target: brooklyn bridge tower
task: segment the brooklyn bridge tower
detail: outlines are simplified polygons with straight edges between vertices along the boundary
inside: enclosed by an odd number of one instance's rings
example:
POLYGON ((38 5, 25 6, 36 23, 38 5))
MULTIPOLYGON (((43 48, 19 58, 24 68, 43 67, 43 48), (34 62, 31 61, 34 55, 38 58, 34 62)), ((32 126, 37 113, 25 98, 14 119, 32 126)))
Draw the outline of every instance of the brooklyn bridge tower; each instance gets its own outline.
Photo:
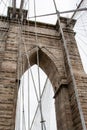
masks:
MULTIPOLYGON (((43 70, 49 79, 53 87, 54 92, 55 106, 56 116, 57 130, 87 130, 87 76, 84 71, 83 68, 80 57, 75 38, 75 33, 73 30, 76 21, 72 19, 61 17, 59 12, 56 7, 55 0, 54 3, 56 13, 50 15, 57 15, 57 21, 55 25, 37 22, 36 19, 36 14, 34 15, 35 21, 31 21, 27 16, 29 12, 25 9, 23 9, 24 1, 25 0, 21 0, 20 4, 20 8, 16 8, 16 0, 13 0, 12 7, 8 7, 6 16, 0 16, 0 130, 15 130, 15 124, 16 112, 18 92, 21 80, 20 80, 25 71, 29 69, 33 79, 31 68, 34 64, 38 66, 38 77, 40 77, 39 67, 43 70)), ((45 124, 46 126, 46 118, 44 121, 42 112, 43 108, 42 107, 41 97, 40 84, 40 80, 38 80, 39 84, 39 96, 37 95, 37 91, 35 91, 38 102, 40 108, 41 118, 41 122, 37 122, 41 124, 41 130, 46 129, 45 124)), ((77 11, 80 9, 78 7, 77 11)), ((34 6, 35 9, 35 3, 34 6)), ((75 10, 72 11, 75 12, 75 10)), ((20 130, 22 129, 17 129, 20 130)))

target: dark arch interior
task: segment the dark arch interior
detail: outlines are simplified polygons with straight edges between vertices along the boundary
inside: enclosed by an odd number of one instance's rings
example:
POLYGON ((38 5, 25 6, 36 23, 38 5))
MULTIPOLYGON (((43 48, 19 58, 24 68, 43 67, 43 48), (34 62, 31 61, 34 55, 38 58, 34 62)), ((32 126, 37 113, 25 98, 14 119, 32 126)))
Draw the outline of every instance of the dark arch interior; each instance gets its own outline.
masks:
MULTIPOLYGON (((42 49, 40 49, 38 50, 39 62, 39 67, 46 73, 50 80, 54 89, 55 91, 55 89, 58 85, 58 79, 59 81, 58 75, 58 71, 54 63, 50 57, 45 53, 44 53, 42 49)), ((35 50, 31 52, 29 57, 30 65, 33 66, 35 64, 37 64, 37 49, 35 49, 35 50)), ((28 65, 29 67, 27 57, 24 57, 24 65, 25 63, 24 68, 25 71, 29 68, 28 65)))

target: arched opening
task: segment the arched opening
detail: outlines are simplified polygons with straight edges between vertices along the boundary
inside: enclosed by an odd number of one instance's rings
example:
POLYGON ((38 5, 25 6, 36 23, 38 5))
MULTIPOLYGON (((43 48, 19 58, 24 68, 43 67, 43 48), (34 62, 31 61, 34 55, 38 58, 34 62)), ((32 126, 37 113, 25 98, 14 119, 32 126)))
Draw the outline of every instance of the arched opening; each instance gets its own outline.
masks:
POLYGON ((52 85, 48 77, 39 66, 39 77, 38 75, 38 66, 35 64, 23 74, 21 78, 21 82, 18 95, 17 108, 16 119, 16 123, 15 130, 36 130, 34 129, 39 130, 57 130, 56 121, 55 111, 54 98, 53 100, 54 93, 52 85), (39 78, 39 81, 38 79, 39 78))
POLYGON ((55 110, 54 103, 54 99, 53 99, 55 87, 58 87, 58 71, 53 61, 53 57, 54 58, 50 52, 49 52, 44 48, 40 49, 37 47, 33 49, 32 49, 30 53, 26 56, 27 55, 23 55, 22 64, 22 70, 23 68, 21 79, 19 92, 18 97, 17 106, 16 119, 16 123, 15 130, 25 130, 32 130, 36 129, 40 130, 44 130, 48 129, 53 130, 53 129, 57 130, 56 121, 55 110))

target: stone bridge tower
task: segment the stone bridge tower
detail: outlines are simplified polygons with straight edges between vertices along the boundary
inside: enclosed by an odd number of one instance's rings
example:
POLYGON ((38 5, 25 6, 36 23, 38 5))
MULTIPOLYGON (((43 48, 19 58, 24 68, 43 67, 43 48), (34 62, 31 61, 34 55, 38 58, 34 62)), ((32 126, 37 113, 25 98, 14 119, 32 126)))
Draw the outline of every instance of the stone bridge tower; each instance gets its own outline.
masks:
POLYGON ((73 31, 73 27, 75 23, 74 19, 73 21, 72 19, 71 26, 66 26, 67 24, 68 19, 60 17, 61 24, 63 32, 63 36, 60 30, 60 26, 58 21, 56 25, 52 25, 43 23, 37 23, 37 27, 35 30, 35 23, 31 21, 27 21, 26 19, 27 11, 23 10, 23 16, 22 21, 21 23, 19 12, 20 11, 16 10, 16 15, 12 17, 12 8, 8 8, 8 16, 6 17, 0 17, 0 130, 14 130, 15 128, 15 115, 17 98, 18 88, 18 82, 20 77, 29 67, 31 65, 37 64, 37 51, 38 49, 39 57, 39 61, 40 61, 39 65, 48 76, 53 86, 55 95, 54 96, 55 100, 56 116, 57 126, 58 130, 86 130, 87 128, 87 76, 84 71, 83 68, 78 50, 75 39, 75 34, 73 31), (23 71, 21 71, 21 65, 25 66, 23 71), (37 43, 36 40, 36 34, 37 36, 37 43), (29 62, 30 60, 30 64, 29 66, 29 62))

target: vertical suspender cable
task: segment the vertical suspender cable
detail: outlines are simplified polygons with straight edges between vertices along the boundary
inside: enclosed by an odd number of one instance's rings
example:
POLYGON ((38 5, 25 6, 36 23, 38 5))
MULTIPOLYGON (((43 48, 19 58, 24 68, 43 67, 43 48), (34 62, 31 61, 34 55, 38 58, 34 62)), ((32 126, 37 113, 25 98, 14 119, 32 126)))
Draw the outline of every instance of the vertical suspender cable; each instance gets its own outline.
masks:
MULTIPOLYGON (((40 80, 40 76, 39 63, 39 52, 38 54, 39 49, 38 47, 37 52, 37 58, 38 72, 38 78, 39 92, 39 99, 40 109, 41 119, 41 123, 40 121, 41 125, 41 130, 43 130, 43 120, 42 109, 41 96, 41 91, 40 80)), ((36 45, 37 43, 37 31, 36 28, 37 30, 36 19, 36 5, 35 0, 34 1, 34 8, 35 22, 35 35, 36 45)))
MULTIPOLYGON (((17 38, 19 38, 18 47, 19 54, 17 55, 19 55, 18 60, 18 69, 20 68, 20 64, 21 54, 21 32, 20 21, 18 19, 18 25, 19 23, 18 29, 19 27, 18 34, 19 37, 17 38)), ((22 86, 18 86, 20 87, 20 98, 19 96, 20 100, 20 111, 19 109, 20 115, 19 113, 20 119, 20 129, 22 130, 23 128, 23 122, 22 124, 23 117, 22 108, 23 110, 22 106, 23 108, 22 101, 22 86)), ((18 70, 18 85, 20 85, 20 76, 22 72, 19 71, 21 70, 18 70)))
POLYGON ((35 83, 32 71, 29 59, 29 55, 24 41, 23 42, 25 51, 28 62, 28 66, 30 67, 30 72, 32 79, 33 83, 36 96, 38 102, 38 100, 39 100, 37 92, 35 83))
POLYGON ((81 0, 79 4, 76 9, 76 12, 75 10, 73 14, 70 19, 71 20, 69 20, 67 25, 69 25, 77 12, 77 11, 80 7, 84 0, 81 0))
POLYGON ((29 67, 28 69, 28 130, 30 130, 30 90, 29 77, 29 67))
POLYGON ((18 64, 17 77, 17 82, 18 80, 17 85, 17 93, 19 91, 19 97, 20 101, 19 108, 19 112, 18 110, 19 116, 18 114, 19 118, 19 124, 17 130, 20 130, 21 128, 21 117, 20 119, 21 115, 21 87, 19 90, 20 85, 20 77, 22 74, 22 67, 20 71, 19 67, 20 69, 20 62, 21 64, 20 59, 22 58, 21 55, 21 43, 20 39, 21 41, 20 37, 21 39, 20 35, 21 37, 20 30, 21 32, 20 27, 20 23, 18 19, 18 26, 19 24, 18 28, 18 32, 17 30, 18 34, 15 36, 17 37, 18 47, 18 63, 16 64, 18 64))
MULTIPOLYGON (((38 99, 39 101, 38 96, 35 83, 32 71, 29 59, 29 56, 26 45, 23 38, 22 37, 22 42, 23 42, 26 55, 28 62, 28 67, 30 67, 30 72, 32 79, 33 83, 36 96, 37 100, 38 102, 38 99)), ((29 26, 29 21, 28 24, 29 26)), ((22 25, 21 28, 22 30, 22 25)))
POLYGON ((43 121, 42 108, 41 95, 41 90, 40 86, 41 88, 40 83, 40 76, 39 63, 39 53, 38 52, 39 50, 37 48, 37 61, 38 69, 37 67, 38 71, 38 79, 39 91, 39 96, 40 100, 39 98, 40 102, 39 100, 40 107, 41 119, 41 130, 43 130, 43 121))
MULTIPOLYGON (((35 115, 34 115, 33 121, 32 120, 31 127, 30 127, 30 130, 32 130, 32 126, 33 126, 35 119, 40 104, 38 103, 38 105, 35 112, 35 115)), ((44 93, 47 86, 46 86, 48 81, 48 77, 46 79, 45 83, 44 83, 44 86, 41 94, 41 99, 42 99, 44 93)), ((44 122, 44 128, 45 128, 45 130, 46 130, 46 127, 44 122)), ((44 121, 45 122, 45 121, 44 121)))
POLYGON ((65 38, 63 32, 60 20, 60 16, 58 11, 57 8, 55 1, 56 0, 53 0, 56 12, 57 12, 57 16, 60 29, 61 34, 62 36, 63 44, 65 51, 68 63, 70 71, 70 72, 72 79, 73 84, 76 97, 77 102, 80 115, 83 129, 86 130, 85 120, 84 119, 82 110, 81 105, 79 99, 78 93, 76 85, 76 83, 73 72, 70 59, 68 50, 66 44, 65 38))
MULTIPOLYGON (((18 25, 18 36, 17 40, 18 44, 18 58, 17 67, 18 65, 17 74, 17 93, 19 91, 19 96, 20 102, 18 111, 19 115, 18 113, 19 124, 17 124, 16 129, 19 130, 21 129, 21 117, 20 119, 21 115, 21 87, 19 90, 20 85, 20 77, 21 73, 19 69, 20 63, 20 56, 21 58, 20 49, 20 39, 19 41, 20 37, 19 39, 20 32, 19 34, 20 30, 18 25)), ((16 113, 17 115, 17 110, 16 113)), ((18 23, 19 23, 19 22, 18 21, 18 23)))
MULTIPOLYGON (((21 84, 20 89, 20 98, 19 96, 20 100, 20 115, 19 113, 20 119, 20 125, 19 123, 20 127, 19 130, 21 129, 22 130, 26 130, 26 123, 25 119, 24 106, 24 75, 23 75, 21 84)), ((18 72, 18 80, 20 83, 20 77, 23 73, 24 71, 23 62, 21 61, 22 59, 21 55, 22 57, 21 50, 22 37, 21 32, 22 31, 21 28, 22 23, 19 19, 18 24, 19 22, 19 29, 18 33, 19 39, 18 48, 19 52, 18 65, 18 69, 19 67, 21 72, 18 72), (21 66, 20 67, 20 65, 21 65, 21 66)), ((19 82, 18 84, 20 84, 19 82)))
POLYGON ((24 3, 24 0, 21 0, 20 9, 20 16, 21 16, 23 12, 22 11, 24 3))
MULTIPOLYGON (((24 74, 23 75, 22 80, 22 87, 21 85, 22 89, 22 107, 23 119, 22 121, 23 125, 23 130, 26 130, 26 121, 25 117, 26 119, 25 114, 24 101, 24 77, 25 79, 24 74)), ((24 73, 24 62, 22 65, 22 74, 23 72, 24 73)))
MULTIPOLYGON (((23 38, 22 37, 22 42, 23 42, 26 55, 28 62, 28 67, 30 67, 30 72, 32 79, 35 92, 37 100, 38 102, 39 100, 37 92, 35 83, 33 75, 31 68, 30 62, 29 59, 29 55, 27 50, 26 45, 23 38)), ((30 130, 30 116, 29 118, 30 114, 30 110, 29 106, 30 108, 29 104, 30 104, 29 98, 30 96, 28 94, 28 111, 29 109, 28 114, 29 114, 28 119, 28 126, 30 130)), ((29 91, 29 69, 28 71, 28 91, 29 91)), ((22 24, 21 26, 21 31, 22 29, 22 24)), ((29 4, 28 7, 29 9, 29 4)), ((28 24, 29 26, 29 21, 28 24)), ((21 35, 22 35, 22 34, 21 33, 21 35)), ((29 93, 29 92, 28 92, 28 93, 29 93)))
POLYGON ((12 4, 13 10, 13 16, 15 14, 16 10, 16 0, 12 0, 12 4))
MULTIPOLYGON (((30 84, 29 79, 29 68, 28 69, 28 130, 30 130, 30 85, 29 82, 30 84)), ((29 11, 29 2, 30 4, 29 0, 28 1, 28 13, 29 11)), ((29 26, 29 21, 28 24, 29 26)), ((31 66, 27 66, 29 67, 31 66)), ((29 62, 29 61, 28 60, 28 62, 29 62)))
MULTIPOLYGON (((26 120, 24 108, 24 74, 23 77, 22 82, 23 80, 21 87, 21 94, 22 102, 21 103, 22 111, 21 115, 22 113, 21 117, 22 115, 21 119, 22 117, 22 125, 21 123, 22 127, 21 125, 22 129, 21 127, 22 130, 26 130, 26 120)), ((21 20, 20 27, 20 38, 22 44, 22 22, 21 20)), ((23 67, 21 75, 24 73, 24 61, 23 63, 23 67)), ((20 49, 21 51, 21 48, 20 49)))
MULTIPOLYGON (((20 104, 18 104, 19 101, 18 98, 17 98, 17 107, 16 107, 16 122, 18 122, 18 123, 16 123, 15 130, 20 130, 20 104), (18 111, 18 117, 17 117, 17 111, 18 111), (17 121, 17 118, 19 119, 19 120, 17 121)), ((17 93, 17 97, 19 96, 20 99, 20 89, 19 89, 19 84, 21 83, 19 82, 19 77, 20 77, 19 75, 21 74, 19 74, 19 51, 18 51, 17 56, 18 58, 17 58, 17 79, 16 79, 17 81, 16 82, 17 82, 17 91, 18 93, 17 93), (19 94, 19 95, 18 94, 19 94)), ((19 29, 17 28, 18 29, 17 32, 18 32, 18 35, 16 35, 16 42, 18 42, 18 46, 17 47, 18 47, 18 50, 19 50, 19 43, 18 40, 19 38, 18 37, 19 36, 19 29)))

